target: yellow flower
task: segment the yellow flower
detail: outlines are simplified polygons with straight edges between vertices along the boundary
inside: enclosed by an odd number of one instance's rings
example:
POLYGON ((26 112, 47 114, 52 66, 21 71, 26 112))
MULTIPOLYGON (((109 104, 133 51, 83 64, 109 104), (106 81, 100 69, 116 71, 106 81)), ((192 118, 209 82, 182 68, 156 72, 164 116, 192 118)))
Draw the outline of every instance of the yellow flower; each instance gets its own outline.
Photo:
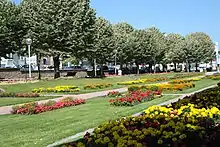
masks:
POLYGON ((158 142, 158 144, 162 144, 163 142, 163 140, 159 139, 158 142))
POLYGON ((173 142, 177 141, 177 138, 172 138, 172 141, 175 141, 173 142))

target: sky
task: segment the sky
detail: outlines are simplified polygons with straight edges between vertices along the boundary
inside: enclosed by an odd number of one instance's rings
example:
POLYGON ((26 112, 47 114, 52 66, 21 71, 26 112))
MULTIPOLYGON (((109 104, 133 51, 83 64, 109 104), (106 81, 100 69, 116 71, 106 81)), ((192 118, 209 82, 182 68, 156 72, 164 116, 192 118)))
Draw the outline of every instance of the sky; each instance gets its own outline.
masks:
MULTIPOLYGON (((154 26, 158 28, 163 32, 168 33, 179 33, 182 35, 186 35, 192 32, 204 32, 208 34, 212 38, 213 42, 220 41, 220 0, 91 0, 91 6, 96 10, 97 16, 101 16, 105 18, 111 22, 111 23, 126 22, 130 24, 134 27, 138 29, 142 29, 147 28, 154 26)), ((21 0, 14 0, 17 4, 21 0)))

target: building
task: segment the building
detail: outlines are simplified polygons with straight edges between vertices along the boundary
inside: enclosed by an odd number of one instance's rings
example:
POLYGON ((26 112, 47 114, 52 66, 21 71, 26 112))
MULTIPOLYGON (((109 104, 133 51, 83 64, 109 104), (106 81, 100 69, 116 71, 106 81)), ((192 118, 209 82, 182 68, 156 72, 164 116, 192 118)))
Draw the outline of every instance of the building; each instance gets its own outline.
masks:
MULTIPOLYGON (((0 67, 3 68, 19 68, 26 64, 29 64, 29 57, 21 56, 16 53, 14 54, 11 53, 7 55, 8 59, 1 57, 1 65, 0 67)), ((51 57, 42 57, 41 62, 41 68, 47 70, 45 69, 50 69, 47 67, 53 66, 53 58, 51 57)), ((35 55, 30 57, 30 62, 34 70, 35 69, 37 68, 37 56, 35 55)))

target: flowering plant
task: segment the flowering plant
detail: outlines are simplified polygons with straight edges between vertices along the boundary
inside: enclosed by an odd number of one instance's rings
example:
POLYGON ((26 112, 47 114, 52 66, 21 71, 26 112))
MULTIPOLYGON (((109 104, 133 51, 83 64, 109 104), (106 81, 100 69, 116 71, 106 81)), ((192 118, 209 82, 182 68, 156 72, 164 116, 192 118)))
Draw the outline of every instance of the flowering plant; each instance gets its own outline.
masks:
POLYGON ((81 90, 76 86, 54 86, 56 87, 42 88, 36 88, 31 91, 37 93, 46 92, 56 92, 54 93, 61 92, 77 92, 81 90))
POLYGON ((186 88, 190 88, 195 87, 195 84, 191 83, 183 83, 181 84, 156 84, 148 85, 134 86, 130 86, 128 89, 129 91, 144 90, 161 91, 181 91, 186 88))
POLYGON ((0 93, 0 97, 21 97, 28 98, 39 97, 40 95, 36 93, 12 93, 2 92, 4 93, 0 93))
POLYGON ((124 97, 121 98, 111 99, 108 101, 112 104, 110 105, 119 106, 131 106, 147 101, 152 100, 154 98, 153 95, 159 95, 162 93, 156 92, 147 91, 143 92, 139 91, 135 91, 130 93, 124 97))
POLYGON ((153 106, 145 110, 144 110, 143 114, 135 117, 129 117, 123 118, 119 120, 115 120, 109 121, 100 125, 94 130, 93 134, 86 133, 83 139, 73 142, 66 145, 73 146, 80 146, 93 147, 98 146, 102 147, 109 146, 117 146, 124 147, 122 146, 153 147, 163 147, 167 146, 176 147, 215 147, 219 146, 220 130, 219 117, 220 119, 220 112, 219 108, 220 102, 219 100, 220 96, 220 87, 216 87, 198 93, 192 96, 188 102, 189 97, 186 97, 178 102, 167 106, 153 106), (179 104, 180 101, 182 101, 186 103, 179 104), (204 98, 202 103, 199 102, 204 98), (187 102, 183 101, 187 98, 187 102), (201 104, 198 105, 196 101, 201 104), (194 104, 189 103, 193 102, 194 104), (210 103, 206 102, 210 101, 210 103))
POLYGON ((188 78, 189 76, 189 78, 197 76, 200 76, 204 74, 202 73, 180 73, 182 74, 177 74, 172 77, 169 78, 171 79, 175 79, 188 78))
POLYGON ((167 82, 170 84, 176 84, 189 83, 194 81, 198 81, 202 79, 203 78, 193 78, 191 79, 182 79, 174 80, 167 82))
POLYGON ((86 101, 81 99, 77 100, 73 100, 72 98, 66 98, 57 102, 55 101, 49 101, 46 103, 41 104, 33 103, 29 103, 22 105, 14 106, 12 109, 12 114, 36 114, 48 111, 52 111, 53 110, 62 108, 67 107, 74 106, 82 104, 86 103, 84 102, 86 101))
POLYGON ((167 78, 161 77, 156 77, 158 78, 154 78, 142 79, 130 81, 120 82, 116 83, 119 85, 131 85, 144 83, 149 82, 163 81, 167 80, 167 78))
POLYGON ((92 135, 88 133, 85 136, 80 142, 74 142, 68 145, 72 146, 83 145, 89 147, 98 146, 102 147, 107 146, 132 146, 145 147, 143 146, 154 147, 170 146, 181 147, 185 146, 189 147, 194 146, 199 147, 210 144, 214 145, 218 145, 219 141, 217 136, 220 136, 220 126, 215 123, 214 119, 220 117, 220 110, 215 107, 208 109, 197 109, 191 104, 180 107, 180 109, 176 109, 160 106, 153 106, 144 111, 144 114, 140 116, 123 118, 119 120, 115 120, 104 123, 95 129, 92 135))
POLYGON ((212 76, 207 76, 206 78, 214 80, 220 80, 220 75, 210 75, 212 76))
POLYGON ((88 85, 84 86, 84 89, 102 89, 114 86, 111 84, 95 84, 93 85, 88 85))
POLYGON ((177 109, 181 107, 183 105, 188 105, 186 104, 190 103, 194 104, 196 108, 207 108, 216 107, 220 109, 220 87, 216 87, 212 88, 205 90, 201 92, 196 93, 190 96, 187 96, 183 99, 179 100, 176 102, 171 104, 173 108, 177 109))
POLYGON ((120 92, 116 91, 112 91, 108 93, 107 96, 110 97, 118 97, 122 95, 120 92))

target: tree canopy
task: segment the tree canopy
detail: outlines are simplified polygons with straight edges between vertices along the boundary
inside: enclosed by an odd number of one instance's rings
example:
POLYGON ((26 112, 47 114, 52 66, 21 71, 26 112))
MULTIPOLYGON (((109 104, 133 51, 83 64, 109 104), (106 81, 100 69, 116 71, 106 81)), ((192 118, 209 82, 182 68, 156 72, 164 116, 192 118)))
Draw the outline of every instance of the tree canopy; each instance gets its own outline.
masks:
POLYGON ((214 53, 214 45, 210 37, 206 34, 202 32, 196 32, 183 36, 179 34, 161 32, 159 28, 153 27, 142 29, 137 29, 126 22, 120 22, 112 25, 109 21, 102 17, 97 17, 94 9, 91 8, 89 0, 32 0, 23 0, 20 5, 16 5, 7 0, 0 0, 0 56, 5 58, 8 53, 19 51, 25 46, 25 39, 29 37, 33 40, 32 47, 33 54, 41 53, 42 54, 52 56, 54 61, 54 66, 55 78, 59 77, 60 58, 65 55, 69 55, 77 60, 87 59, 92 63, 95 58, 98 64, 103 64, 107 62, 112 62, 116 56, 121 68, 122 68, 124 64, 135 63, 137 67, 141 64, 148 64, 150 68, 157 64, 161 64, 164 66, 169 63, 175 63, 173 64, 184 63, 187 65, 187 69, 190 69, 190 63, 210 62, 212 60, 214 53))

